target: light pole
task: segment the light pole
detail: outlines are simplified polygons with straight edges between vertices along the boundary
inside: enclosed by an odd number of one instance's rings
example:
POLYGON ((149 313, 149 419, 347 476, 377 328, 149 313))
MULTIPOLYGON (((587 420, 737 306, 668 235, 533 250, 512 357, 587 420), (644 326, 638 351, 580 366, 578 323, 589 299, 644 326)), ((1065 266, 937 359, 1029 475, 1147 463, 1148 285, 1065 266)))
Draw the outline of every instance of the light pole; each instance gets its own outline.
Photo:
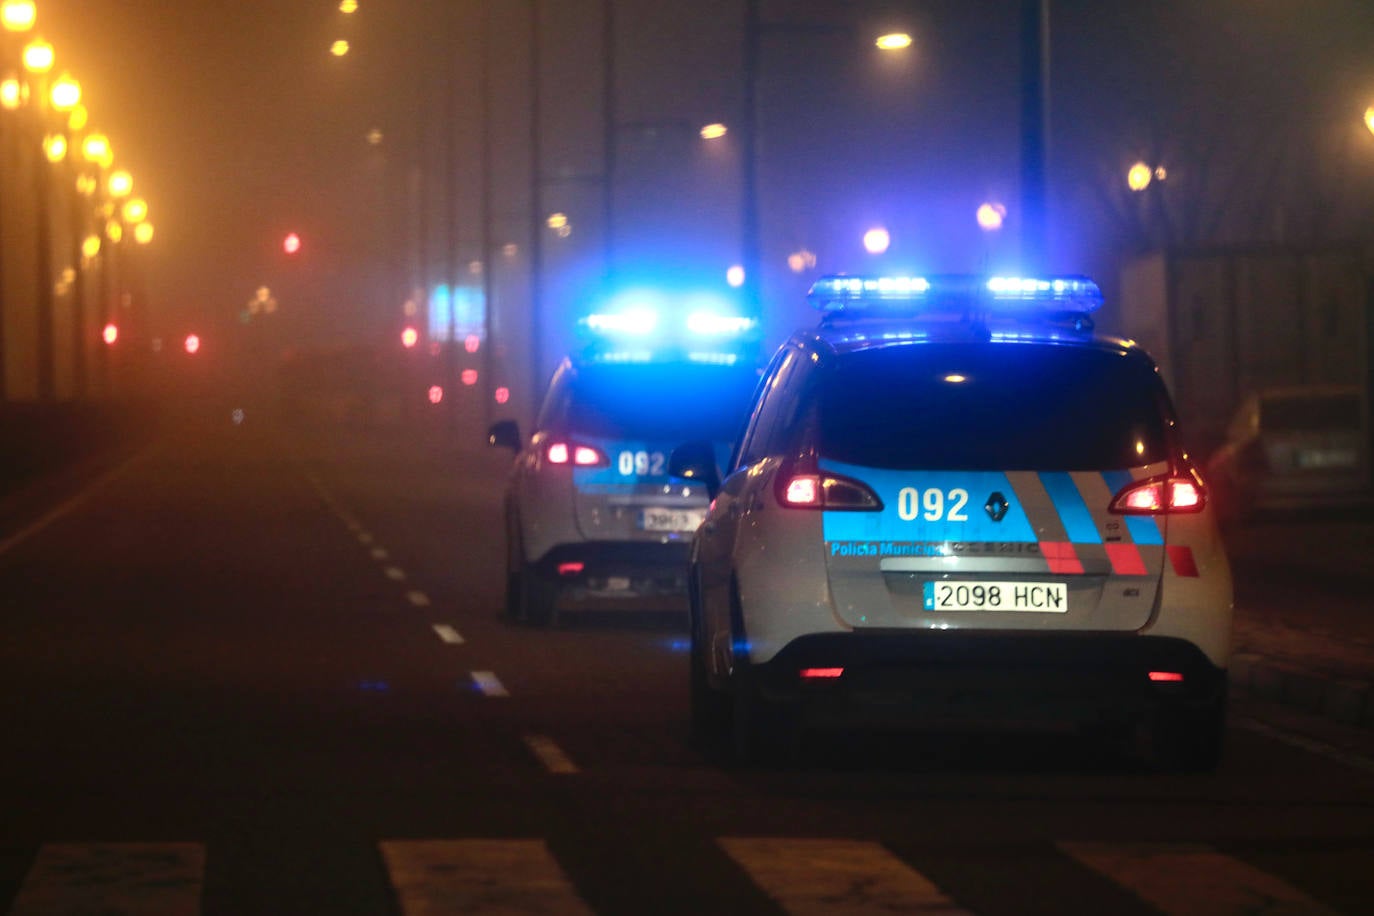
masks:
MULTIPOLYGON (((0 64, 8 66, 9 36, 20 36, 31 31, 36 21, 36 7, 32 0, 5 0, 0 6, 0 24, 3 28, 4 43, 0 45, 0 64)), ((7 348, 4 333, 6 304, 4 258, 4 227, 0 222, 0 404, 7 399, 6 378, 7 348)), ((6 117, 3 112, 16 112, 23 102, 23 84, 17 79, 6 78, 0 92, 0 118, 6 117)), ((0 129, 0 166, 4 163, 8 153, 8 144, 5 140, 7 131, 0 129)), ((0 168, 0 216, 4 211, 4 175, 9 169, 0 168)))
MULTIPOLYGON (((35 259, 37 319, 37 392, 39 401, 55 401, 56 383, 54 345, 53 285, 51 241, 50 184, 47 163, 40 160, 36 165, 34 175, 37 204, 35 241, 37 250, 35 259)), ((23 58, 24 69, 38 80, 36 121, 41 131, 48 100, 48 75, 54 64, 54 52, 51 45, 38 38, 24 47, 23 58)))

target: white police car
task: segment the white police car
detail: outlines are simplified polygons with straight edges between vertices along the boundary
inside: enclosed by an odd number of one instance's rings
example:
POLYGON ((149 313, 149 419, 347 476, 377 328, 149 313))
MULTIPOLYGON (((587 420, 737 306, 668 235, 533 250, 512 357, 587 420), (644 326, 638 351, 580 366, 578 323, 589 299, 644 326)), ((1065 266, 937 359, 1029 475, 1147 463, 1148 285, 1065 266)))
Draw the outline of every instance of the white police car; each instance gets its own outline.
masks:
POLYGON ((582 323, 595 339, 583 355, 564 359, 555 372, 528 440, 524 442, 514 420, 499 421, 489 430, 489 443, 516 451, 504 498, 507 541, 507 616, 538 625, 555 622, 558 607, 580 599, 636 599, 685 595, 689 539, 705 514, 709 498, 704 484, 672 479, 666 466, 672 446, 686 439, 701 439, 723 461, 740 431, 759 376, 752 319, 710 310, 678 312, 682 324, 673 328, 672 312, 621 305, 618 309, 589 315, 582 323))
POLYGON ((793 748, 802 729, 872 727, 1057 729, 1069 725, 1125 737, 1148 723, 1159 755, 1181 768, 1215 767, 1223 735, 1232 604, 1231 576, 1203 481, 1182 447, 1168 397, 1152 359, 1132 342, 1094 335, 1089 313, 1101 305, 1101 291, 1087 278, 979 278, 975 277, 822 278, 810 294, 823 316, 819 327, 792 335, 768 366, 742 438, 721 475, 709 447, 691 442, 674 451, 670 471, 707 484, 714 500, 691 550, 691 698, 694 727, 708 731, 732 729, 737 752, 747 759, 793 748))

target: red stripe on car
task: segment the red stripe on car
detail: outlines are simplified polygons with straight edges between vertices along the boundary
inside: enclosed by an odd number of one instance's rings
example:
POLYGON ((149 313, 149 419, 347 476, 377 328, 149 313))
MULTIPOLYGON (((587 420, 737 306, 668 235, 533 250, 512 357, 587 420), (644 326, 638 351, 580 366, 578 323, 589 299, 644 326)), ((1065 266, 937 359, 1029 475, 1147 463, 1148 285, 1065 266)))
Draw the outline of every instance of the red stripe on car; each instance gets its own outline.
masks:
POLYGON ((1073 544, 1068 542, 1040 542, 1040 548, 1042 555, 1047 560, 1050 572, 1056 574, 1083 574, 1084 570, 1082 563, 1077 554, 1073 544))
POLYGON ((1116 543, 1104 545, 1107 554, 1115 574, 1122 575, 1146 575, 1147 571, 1143 558, 1136 544, 1116 543))
POLYGON ((1182 545, 1167 545, 1166 550, 1172 565, 1175 574, 1181 577, 1199 577, 1199 571, 1190 547, 1182 545))

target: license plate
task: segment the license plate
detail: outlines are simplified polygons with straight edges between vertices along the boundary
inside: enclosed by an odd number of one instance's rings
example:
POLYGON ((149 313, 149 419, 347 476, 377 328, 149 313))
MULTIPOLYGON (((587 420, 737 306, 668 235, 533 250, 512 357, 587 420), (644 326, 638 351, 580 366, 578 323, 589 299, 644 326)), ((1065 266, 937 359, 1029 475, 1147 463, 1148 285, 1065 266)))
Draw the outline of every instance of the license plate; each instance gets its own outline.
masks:
POLYGON ((995 581, 925 581, 924 586, 924 610, 934 612, 982 611, 1015 612, 1066 613, 1068 609, 1066 583, 995 581))
POLYGON ((663 532, 688 532, 695 531, 705 519, 705 509, 684 509, 644 508, 641 515, 641 528, 646 531, 663 532))

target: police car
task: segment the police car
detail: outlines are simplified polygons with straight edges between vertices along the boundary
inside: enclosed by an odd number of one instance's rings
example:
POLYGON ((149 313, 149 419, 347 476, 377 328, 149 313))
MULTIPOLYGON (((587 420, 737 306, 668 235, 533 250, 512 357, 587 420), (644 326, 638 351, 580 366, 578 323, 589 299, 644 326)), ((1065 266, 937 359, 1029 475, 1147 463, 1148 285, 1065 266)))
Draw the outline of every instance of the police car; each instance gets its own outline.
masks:
POLYGON ((589 341, 583 352, 563 360, 554 373, 530 437, 524 441, 516 421, 500 421, 489 429, 489 442, 516 452, 505 495, 506 561, 506 613, 512 619, 538 625, 556 622, 559 608, 590 600, 634 607, 630 600, 685 595, 689 538, 704 517, 709 499, 705 485, 670 478, 667 465, 672 446, 686 439, 704 439, 708 451, 724 460, 738 435, 759 377, 753 319, 716 308, 693 308, 690 302, 651 300, 652 308, 630 295, 581 320, 589 341))
POLYGON ((1168 396, 1150 357, 1132 342, 1094 334, 1091 315, 1103 301, 1099 288, 1085 277, 840 277, 817 281, 809 297, 822 314, 819 327, 794 334, 771 359, 740 441, 721 474, 707 445, 688 442, 674 452, 669 471, 706 484, 714 502, 691 547, 691 713, 698 732, 732 734, 737 753, 748 759, 796 750, 802 730, 859 727, 1086 729, 1121 738, 1152 733, 1154 750, 1173 766, 1206 770, 1218 762, 1224 725, 1232 601, 1230 573, 1205 484, 1183 448, 1168 396))

